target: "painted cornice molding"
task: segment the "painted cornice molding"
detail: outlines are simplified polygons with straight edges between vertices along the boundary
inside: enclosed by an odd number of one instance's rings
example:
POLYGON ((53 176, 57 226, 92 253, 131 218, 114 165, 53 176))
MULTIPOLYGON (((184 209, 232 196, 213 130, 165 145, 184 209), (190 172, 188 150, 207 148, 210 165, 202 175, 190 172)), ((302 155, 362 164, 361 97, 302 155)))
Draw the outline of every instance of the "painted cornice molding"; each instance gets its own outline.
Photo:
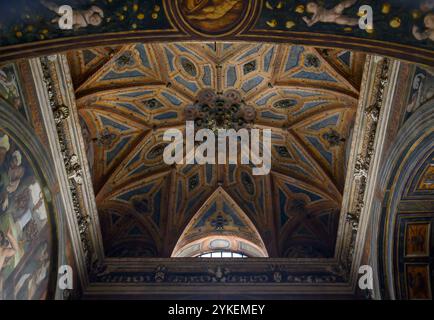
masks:
POLYGON ((354 129, 351 151, 349 161, 343 202, 341 211, 340 232, 338 232, 338 244, 343 241, 342 248, 337 247, 337 252, 343 268, 349 275, 349 280, 355 291, 359 275, 358 271, 365 244, 367 227, 370 220, 370 215, 373 203, 376 182, 380 171, 380 162, 389 120, 400 62, 377 56, 368 56, 363 77, 361 93, 354 129))
POLYGON ((84 153, 84 144, 81 136, 70 75, 65 57, 55 55, 30 60, 31 67, 45 126, 49 141, 49 146, 55 165, 56 173, 65 209, 66 218, 70 234, 80 280, 83 288, 87 287, 89 273, 103 256, 99 223, 88 166, 84 153))

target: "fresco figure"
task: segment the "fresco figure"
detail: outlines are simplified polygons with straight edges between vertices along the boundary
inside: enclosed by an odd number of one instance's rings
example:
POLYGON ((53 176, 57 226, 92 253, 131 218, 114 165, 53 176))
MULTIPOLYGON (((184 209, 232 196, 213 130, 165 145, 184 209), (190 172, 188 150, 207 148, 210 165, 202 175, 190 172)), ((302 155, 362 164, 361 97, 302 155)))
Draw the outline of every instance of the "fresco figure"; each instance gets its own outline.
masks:
POLYGON ((175 5, 171 2, 177 2, 177 4, 181 14, 185 19, 187 24, 192 28, 199 31, 209 33, 223 33, 238 26, 246 16, 248 7, 249 7, 248 1, 236 0, 179 0, 175 1, 167 1, 169 6, 175 5))
POLYGON ((1 230, 0 233, 0 273, 2 272, 3 266, 8 258, 12 258, 16 253, 19 249, 17 241, 13 235, 10 229, 6 232, 6 236, 1 230))
POLYGON ((409 96, 409 99, 406 110, 409 115, 422 105, 434 98, 434 74, 428 69, 424 69, 417 67, 413 80, 412 85, 409 96))
POLYGON ((413 26, 412 32, 414 37, 418 40, 424 40, 428 39, 432 41, 434 41, 434 14, 430 13, 425 16, 424 21, 425 30, 422 31, 417 25, 413 26))
POLYGON ((23 166, 22 165, 22 156, 19 150, 17 150, 13 152, 11 161, 10 162, 8 173, 9 179, 9 183, 6 189, 8 193, 12 193, 16 191, 20 183, 21 179, 24 175, 25 170, 23 166))
POLYGON ((0 250, 0 299, 40 299, 46 297, 47 291, 51 247, 50 242, 50 234, 48 228, 48 213, 42 187, 34 173, 33 169, 29 160, 11 137, 0 131, 0 250))
MULTIPOLYGON (((89 26, 89 25, 94 26, 99 26, 103 22, 104 14, 103 10, 97 6, 92 6, 86 10, 73 10, 73 27, 75 31, 81 28, 85 28, 89 26)), ((51 23, 58 23, 60 18, 59 11, 60 6, 52 2, 44 0, 40 0, 41 4, 51 11, 52 11, 59 15, 59 17, 54 18, 51 23)))
POLYGON ((235 5, 241 1, 239 0, 198 0, 185 0, 185 6, 188 13, 187 18, 195 20, 214 20, 219 19, 225 16, 229 11, 233 9, 235 5))
POLYGON ((1 136, 1 133, 0 136, 0 166, 2 166, 5 160, 6 153, 9 151, 10 147, 9 137, 6 135, 1 136))
POLYGON ((18 90, 15 83, 15 77, 13 74, 8 76, 4 70, 0 70, 0 92, 3 97, 7 100, 12 97, 18 96, 18 90))
POLYGON ((4 98, 4 99, 12 104, 15 108, 19 109, 21 106, 21 100, 16 77, 13 71, 10 67, 5 67, 0 70, 0 96, 4 98))
POLYGON ((434 9, 434 0, 425 0, 427 1, 423 1, 420 5, 420 10, 425 13, 429 11, 434 9))
MULTIPOLYGON (((3 187, 6 184, 5 190, 3 190, 3 199, 0 198, 0 200, 3 200, 1 209, 4 211, 8 208, 9 204, 9 194, 14 193, 17 189, 20 183, 21 179, 24 175, 25 171, 24 167, 21 166, 22 162, 22 156, 19 150, 13 151, 12 157, 10 161, 9 166, 6 177, 6 179, 4 174, 2 180, 3 187)), ((1 188, 1 183, 0 186, 1 188)))
POLYGON ((306 7, 306 11, 314 15, 310 18, 305 16, 303 19, 309 27, 310 27, 319 22, 328 23, 334 23, 340 25, 346 25, 353 26, 358 25, 359 19, 346 16, 343 13, 344 10, 351 7, 355 4, 357 0, 346 0, 331 9, 325 9, 323 6, 313 2, 308 3, 306 7))
POLYGON ((19 279, 16 283, 14 290, 15 295, 14 299, 25 300, 31 300, 35 298, 35 295, 43 282, 47 279, 49 272, 49 260, 48 247, 47 243, 43 243, 37 248, 35 257, 27 264, 23 273, 19 279))

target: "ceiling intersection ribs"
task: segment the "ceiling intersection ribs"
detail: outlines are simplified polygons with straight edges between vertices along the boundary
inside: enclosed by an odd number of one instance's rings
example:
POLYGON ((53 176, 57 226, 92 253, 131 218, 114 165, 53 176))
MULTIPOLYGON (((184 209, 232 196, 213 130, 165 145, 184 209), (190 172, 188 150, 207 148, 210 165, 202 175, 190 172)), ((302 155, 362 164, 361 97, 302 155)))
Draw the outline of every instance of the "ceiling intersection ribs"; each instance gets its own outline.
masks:
POLYGON ((303 83, 299 81, 289 80, 285 80, 277 79, 275 83, 274 82, 274 87, 279 88, 297 87, 301 89, 305 89, 309 90, 326 92, 333 95, 340 95, 345 96, 354 100, 355 101, 358 99, 359 95, 358 93, 342 88, 336 88, 328 85, 324 83, 303 83))
POLYGON ((178 86, 174 85, 173 84, 170 77, 169 67, 166 61, 167 60, 161 59, 164 55, 163 48, 160 44, 154 44, 152 46, 154 50, 160 58, 156 59, 156 63, 158 64, 161 75, 160 75, 162 80, 163 80, 161 85, 165 86, 166 88, 170 88, 174 91, 182 96, 186 99, 190 101, 194 101, 194 97, 193 95, 189 93, 179 89, 178 86))
POLYGON ((285 180, 290 180, 297 184, 303 185, 307 187, 310 189, 317 190, 323 193, 329 197, 330 201, 332 201, 336 204, 339 204, 341 201, 340 197, 336 197, 335 190, 335 193, 328 189, 330 188, 325 188, 323 184, 320 184, 310 180, 297 178, 292 175, 288 177, 288 174, 284 172, 279 169, 272 169, 271 173, 272 177, 274 175, 279 177, 285 180))
POLYGON ((134 127, 139 128, 140 128, 144 131, 146 131, 150 129, 149 123, 145 120, 139 118, 133 115, 126 113, 125 112, 121 110, 117 110, 113 108, 109 108, 112 106, 109 103, 105 102, 99 102, 101 103, 97 103, 84 107, 79 108, 78 106, 79 114, 83 112, 83 111, 92 110, 97 110, 104 114, 113 114, 119 116, 132 123, 134 127))
POLYGON ((151 180, 154 178, 160 177, 166 175, 170 172, 170 167, 165 168, 161 168, 149 173, 144 174, 136 177, 134 181, 132 182, 128 180, 121 183, 113 186, 106 187, 108 183, 108 181, 100 191, 96 198, 97 203, 99 203, 105 199, 107 199, 114 195, 118 193, 120 189, 124 189, 130 186, 136 186, 138 181, 140 181, 144 179, 151 180), (107 192, 103 192, 106 190, 107 188, 107 192))
POLYGON ((242 44, 238 45, 236 49, 233 49, 227 53, 226 54, 223 50, 223 45, 221 42, 217 47, 219 51, 218 52, 216 58, 218 59, 214 59, 214 60, 217 65, 219 64, 223 64, 250 46, 250 44, 242 44))
MULTIPOLYGON (((169 74, 169 70, 167 65, 164 60, 165 59, 156 59, 156 62, 160 71, 160 76, 164 83, 165 81, 166 85, 170 82, 169 74)), ((151 44, 150 46, 152 47, 158 57, 162 57, 164 56, 163 49, 160 45, 156 44, 151 44)))
POLYGON ((102 68, 107 62, 111 60, 114 55, 121 50, 122 50, 122 46, 117 46, 113 47, 101 47, 90 49, 86 52, 95 55, 97 53, 96 57, 100 59, 92 59, 90 62, 85 60, 84 54, 76 54, 81 51, 76 51, 68 52, 67 55, 71 72, 74 82, 74 88, 79 88, 84 82, 88 80, 91 74, 93 74, 102 68))
POLYGON ((316 156, 311 153, 303 141, 299 136, 294 130, 288 130, 289 135, 294 139, 299 147, 303 150, 305 154, 307 154, 316 168, 320 170, 321 174, 325 177, 330 185, 329 186, 333 188, 339 200, 340 200, 342 196, 342 192, 339 189, 334 178, 333 177, 330 170, 324 168, 318 160, 316 156))
POLYGON ((174 224, 175 219, 177 214, 175 205, 176 197, 176 176, 177 174, 176 167, 173 166, 170 171, 170 175, 168 183, 169 187, 167 206, 166 217, 166 226, 164 231, 163 240, 163 255, 166 257, 170 257, 171 254, 170 249, 170 239, 172 235, 173 231, 171 229, 174 224))
MULTIPOLYGON (((205 196, 200 200, 198 204, 196 204, 197 208, 198 208, 193 215, 186 217, 184 216, 180 217, 185 219, 183 220, 176 220, 175 217, 172 217, 172 224, 170 225, 171 231, 175 233, 170 235, 171 240, 167 249, 172 253, 178 241, 191 222, 198 212, 200 212, 207 202, 211 199, 214 194, 221 186, 216 186, 208 189, 205 196)), ((176 212, 177 215, 181 215, 181 212, 176 212)), ((184 207, 182 211, 186 211, 184 207)))
MULTIPOLYGON (((119 90, 123 89, 123 90, 127 91, 131 90, 131 91, 143 89, 143 85, 135 83, 130 86, 121 85, 120 84, 118 88, 113 88, 101 89, 88 95, 84 95, 78 96, 80 95, 76 94, 76 102, 78 109, 85 108, 89 105, 98 101, 98 97, 95 97, 102 94, 103 96, 106 95, 116 94, 119 90)), ((162 85, 166 85, 165 83, 151 84, 147 83, 146 86, 152 88, 154 87, 157 88, 161 87, 162 85)))
POLYGON ((125 52, 130 49, 133 45, 125 45, 127 46, 123 46, 114 54, 106 61, 96 70, 93 73, 93 74, 83 81, 82 82, 79 86, 75 88, 76 90, 74 91, 78 92, 89 83, 90 83, 96 79, 97 79, 100 74, 101 74, 102 70, 112 63, 117 59, 125 52))
POLYGON ((393 96, 396 90, 397 76, 400 64, 398 61, 392 61, 387 58, 375 56, 368 56, 365 67, 361 91, 361 96, 358 107, 356 118, 346 179, 344 196, 341 210, 336 253, 341 266, 354 288, 357 282, 359 266, 363 252, 367 227, 372 209, 373 200, 379 169, 379 164, 387 131, 390 111, 392 107, 393 96))
POLYGON ((148 81, 137 81, 133 83, 129 83, 111 84, 101 88, 95 88, 85 89, 80 91, 76 91, 76 95, 78 102, 79 100, 79 105, 82 105, 82 101, 86 102, 90 100, 91 101, 92 97, 96 95, 107 92, 107 93, 114 92, 121 90, 125 90, 138 88, 149 87, 160 87, 168 85, 166 82, 159 80, 150 80, 148 81))
MULTIPOLYGON (((119 167, 124 160, 123 159, 119 159, 101 178, 101 179, 98 184, 99 185, 95 187, 95 194, 97 199, 100 193, 100 192, 104 187, 108 181, 109 181, 111 176, 119 169, 119 167)), ((126 152, 126 158, 129 158, 132 152, 137 149, 139 145, 141 145, 146 138, 150 133, 152 130, 147 129, 137 137, 133 143, 126 152)))
MULTIPOLYGON (((129 148, 125 154, 125 156, 117 165, 113 166, 112 170, 110 170, 110 174, 107 174, 103 180, 99 185, 97 192, 96 190, 96 196, 98 202, 100 199, 105 194, 104 189, 109 186, 107 185, 111 182, 118 177, 119 174, 122 170, 125 164, 129 162, 133 156, 138 154, 142 151, 148 141, 153 138, 155 134, 155 130, 153 129, 143 131, 135 140, 135 143, 129 148)), ((181 129, 182 127, 180 124, 175 126, 171 126, 171 128, 176 128, 181 129)))
POLYGON ((84 144, 79 125, 78 116, 70 73, 66 57, 62 55, 53 55, 53 56, 31 59, 30 63, 37 91, 38 99, 43 111, 43 121, 49 137, 49 147, 56 169, 62 196, 66 210, 68 224, 67 228, 70 235, 81 282, 84 289, 89 283, 89 276, 95 265, 102 263, 104 257, 101 232, 90 172, 88 167, 84 144))
POLYGON ((359 89, 355 86, 353 82, 349 80, 343 72, 338 68, 337 68, 320 54, 320 53, 317 48, 312 48, 312 51, 314 51, 319 59, 324 63, 330 68, 338 74, 340 79, 341 80, 354 90, 354 91, 358 93, 359 91, 359 89))
POLYGON ((275 210, 274 208, 273 197, 275 190, 272 173, 266 176, 266 195, 267 193, 266 199, 268 206, 272 210, 266 210, 264 219, 269 222, 269 227, 268 225, 269 231, 264 236, 264 242, 266 243, 268 242, 272 244, 269 247, 269 256, 271 257, 275 256, 277 258, 279 250, 278 237, 278 232, 279 228, 278 215, 274 214, 275 210))
POLYGON ((353 107, 352 105, 348 105, 328 104, 325 109, 312 112, 313 113, 306 114, 296 118, 296 119, 292 121, 288 121, 287 128, 289 130, 294 129, 294 127, 298 125, 307 119, 314 116, 322 114, 325 111, 335 111, 339 110, 352 109, 353 107))
POLYGON ((274 87, 280 76, 280 71, 282 67, 284 58, 285 58, 285 51, 282 44, 277 46, 277 51, 275 61, 276 61, 273 67, 272 76, 271 75, 270 85, 272 85, 274 87))

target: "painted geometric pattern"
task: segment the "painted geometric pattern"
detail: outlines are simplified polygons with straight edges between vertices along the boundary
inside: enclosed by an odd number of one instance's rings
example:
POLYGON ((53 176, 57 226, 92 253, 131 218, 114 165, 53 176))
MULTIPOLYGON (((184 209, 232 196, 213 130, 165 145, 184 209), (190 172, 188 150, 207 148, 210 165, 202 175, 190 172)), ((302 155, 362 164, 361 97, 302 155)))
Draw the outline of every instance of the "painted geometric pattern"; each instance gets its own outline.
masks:
POLYGON ((193 241, 199 239, 209 236, 235 236, 243 238, 261 246, 263 245, 261 238, 253 223, 243 211, 224 189, 220 187, 211 195, 190 221, 188 225, 185 229, 178 242, 177 246, 180 247, 193 241))
POLYGON ((313 258, 323 258, 333 256, 333 250, 335 243, 335 234, 337 230, 337 221, 339 217, 339 203, 319 189, 316 189, 285 176, 277 174, 272 174, 272 178, 275 183, 276 189, 274 196, 274 203, 278 217, 278 224, 280 227, 279 248, 281 256, 292 258, 308 257, 313 258))
POLYGON ((349 139, 356 108, 359 87, 364 56, 349 51, 282 45, 213 42, 204 43, 132 44, 119 48, 89 49, 68 54, 70 66, 77 66, 73 74, 79 115, 87 128, 86 139, 98 209, 101 217, 106 253, 118 256, 139 255, 169 256, 180 237, 197 213, 218 188, 222 188, 261 234, 278 234, 279 240, 270 244, 279 255, 294 257, 328 257, 332 255, 336 235, 337 213, 341 203, 349 139), (271 174, 267 176, 253 176, 251 165, 184 165, 168 166, 162 160, 163 149, 168 143, 163 141, 164 131, 169 128, 185 129, 185 108, 196 101, 198 92, 209 87, 217 92, 234 89, 241 93, 245 104, 257 109, 253 127, 272 129, 272 163, 271 174), (140 241, 151 249, 138 252, 133 251, 133 241, 140 241), (138 195, 126 200, 119 195, 137 190, 145 200, 137 200, 138 195), (161 181, 148 190, 149 181, 161 181), (154 198, 161 197, 161 207, 156 206, 154 198), (287 180, 292 189, 284 186, 282 179, 287 180), (113 225, 112 217, 120 217, 113 225), (304 214, 294 215, 301 208, 304 214), (159 215, 159 225, 154 219, 159 215))

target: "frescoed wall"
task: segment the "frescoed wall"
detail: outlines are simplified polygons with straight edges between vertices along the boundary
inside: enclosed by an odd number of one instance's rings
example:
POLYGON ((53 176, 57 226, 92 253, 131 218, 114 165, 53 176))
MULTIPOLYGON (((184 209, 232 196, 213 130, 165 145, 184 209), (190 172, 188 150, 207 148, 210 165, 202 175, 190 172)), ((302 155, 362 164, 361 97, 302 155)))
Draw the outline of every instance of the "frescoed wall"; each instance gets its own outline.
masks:
POLYGON ((4 98, 5 100, 17 110, 25 117, 27 118, 26 109, 23 99, 17 72, 14 64, 8 64, 0 66, 0 97, 4 98))
POLYGON ((31 163, 25 152, 16 143, 13 138, 0 129, 0 297, 4 299, 38 299, 46 297, 50 270, 51 240, 48 221, 48 215, 45 198, 42 190, 43 186, 36 175, 31 163))
MULTIPOLYGON (((71 265, 75 271, 74 260, 68 230, 64 215, 64 206, 60 192, 52 158, 49 152, 46 132, 39 114, 39 106, 30 73, 23 75, 22 62, 0 65, 0 75, 5 75, 0 82, 0 300, 20 300, 59 299, 70 296, 74 291, 65 293, 57 288, 57 270, 60 265, 71 265)), ((75 277, 74 288, 79 287, 75 277)))

